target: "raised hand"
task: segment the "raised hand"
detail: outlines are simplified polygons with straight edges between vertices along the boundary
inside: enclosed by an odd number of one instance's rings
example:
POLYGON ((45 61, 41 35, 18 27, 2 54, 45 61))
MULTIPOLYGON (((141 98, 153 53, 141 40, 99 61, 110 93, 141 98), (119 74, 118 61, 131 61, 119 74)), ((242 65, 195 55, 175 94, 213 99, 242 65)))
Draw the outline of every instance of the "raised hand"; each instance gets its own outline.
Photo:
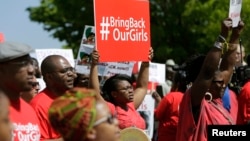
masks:
POLYGON ((220 35, 224 37, 226 39, 227 39, 229 32, 232 28, 232 19, 228 18, 224 20, 223 20, 221 24, 221 31, 220 35))
POLYGON ((233 28, 232 32, 233 36, 234 34, 239 35, 242 31, 244 27, 244 22, 243 21, 239 21, 239 23, 237 27, 233 28))
POLYGON ((93 65, 94 64, 98 64, 99 62, 99 57, 100 57, 99 53, 95 48, 91 54, 92 60, 93 65))
POLYGON ((238 26, 233 28, 232 31, 231 38, 230 36, 230 41, 228 42, 233 43, 238 43, 239 42, 240 34, 242 31, 244 27, 244 22, 243 21, 239 21, 239 22, 238 26))

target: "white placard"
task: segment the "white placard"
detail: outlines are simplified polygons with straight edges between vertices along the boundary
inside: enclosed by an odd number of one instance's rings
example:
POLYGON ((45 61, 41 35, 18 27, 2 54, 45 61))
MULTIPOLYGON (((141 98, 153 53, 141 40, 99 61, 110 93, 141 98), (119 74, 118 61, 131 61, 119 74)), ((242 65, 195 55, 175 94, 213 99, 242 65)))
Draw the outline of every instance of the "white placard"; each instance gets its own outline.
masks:
POLYGON ((37 49, 35 50, 37 61, 38 59, 38 61, 40 67, 42 62, 47 56, 52 55, 60 55, 64 57, 68 60, 72 67, 76 66, 75 65, 75 62, 72 49, 37 49))
MULTIPOLYGON (((165 64, 156 63, 150 62, 149 75, 149 80, 150 82, 165 83, 165 79, 166 77, 165 78, 166 72, 165 74, 166 68, 165 64)), ((138 62, 138 69, 140 69, 141 62, 138 62)))
POLYGON ((237 27, 240 20, 240 17, 242 5, 242 0, 230 0, 229 16, 232 20, 233 24, 233 27, 237 27))
POLYGON ((132 74, 133 66, 134 66, 134 62, 109 62, 107 63, 103 63, 99 65, 99 72, 100 72, 102 76, 111 76, 115 74, 125 74, 129 76, 133 75, 132 74), (102 65, 104 66, 101 66, 102 65))
POLYGON ((90 72, 91 57, 90 55, 93 51, 95 44, 95 26, 85 25, 84 31, 82 37, 82 41, 81 41, 78 53, 76 60, 76 64, 75 66, 76 72, 83 74, 89 74, 90 72))

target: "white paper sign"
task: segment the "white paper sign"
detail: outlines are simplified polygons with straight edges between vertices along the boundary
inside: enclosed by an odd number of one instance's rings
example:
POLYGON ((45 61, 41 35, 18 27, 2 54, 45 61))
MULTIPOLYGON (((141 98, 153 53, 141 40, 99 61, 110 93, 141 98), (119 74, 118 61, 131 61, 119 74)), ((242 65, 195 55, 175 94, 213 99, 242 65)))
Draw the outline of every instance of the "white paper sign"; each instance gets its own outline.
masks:
POLYGON ((94 46, 95 44, 95 27, 90 25, 85 25, 84 32, 83 31, 82 41, 80 45, 80 46, 85 44, 92 45, 94 46))
POLYGON ((233 27, 237 27, 240 20, 240 17, 242 5, 242 0, 230 0, 229 16, 232 20, 233 24, 233 27))
POLYGON ((147 94, 144 99, 142 103, 138 109, 137 110, 144 119, 146 123, 146 129, 145 131, 150 138, 154 137, 153 136, 154 128, 154 114, 155 100, 153 99, 151 94, 147 94))
POLYGON ((76 64, 75 69, 76 67, 76 72, 83 74, 89 74, 90 70, 91 58, 91 53, 93 52, 94 46, 88 45, 81 45, 80 50, 79 48, 78 55, 76 60, 76 64))
POLYGON ((81 41, 78 53, 76 60, 76 64, 75 66, 76 72, 83 74, 88 74, 90 73, 91 55, 90 55, 93 51, 95 44, 95 26, 85 25, 84 32, 83 31, 82 41, 81 41))
MULTIPOLYGON (((95 44, 95 28, 94 26, 86 25, 85 26, 83 34, 82 39, 78 53, 76 61, 75 60, 76 64, 75 67, 77 72, 80 73, 84 74, 88 74, 90 73, 91 57, 91 53, 93 52, 95 44)), ((131 76, 134 64, 134 62, 107 62, 103 63, 99 63, 98 67, 98 71, 99 75, 104 76, 111 76, 115 74, 125 74, 131 76)))
MULTIPOLYGON (((156 63, 150 62, 149 75, 149 81, 152 82, 165 83, 165 78, 166 72, 165 74, 166 68, 165 64, 156 63)), ((138 65, 138 69, 140 69, 141 62, 139 62, 138 65)))
POLYGON ((75 62, 72 49, 37 49, 35 50, 36 54, 36 57, 40 66, 41 66, 42 61, 48 56, 51 55, 60 55, 64 57, 68 60, 72 67, 76 66, 75 65, 75 62))
POLYGON ((132 74, 133 66, 134 66, 134 62, 109 62, 107 63, 103 63, 99 65, 99 71, 102 75, 103 76, 112 76, 116 74, 125 74, 129 76, 133 75, 132 74), (101 66, 102 65, 104 66, 101 66))

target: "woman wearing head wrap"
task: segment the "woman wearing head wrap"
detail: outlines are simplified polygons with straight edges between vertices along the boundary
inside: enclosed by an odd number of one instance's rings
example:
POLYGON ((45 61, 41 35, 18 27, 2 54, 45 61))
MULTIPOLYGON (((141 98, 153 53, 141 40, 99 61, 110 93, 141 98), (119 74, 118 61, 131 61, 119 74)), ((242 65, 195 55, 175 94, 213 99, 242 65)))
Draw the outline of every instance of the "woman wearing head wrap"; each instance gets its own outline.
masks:
POLYGON ((118 120, 112 116, 106 104, 102 101, 96 100, 96 92, 93 90, 81 88, 74 88, 74 89, 67 91, 64 95, 57 98, 51 105, 49 112, 49 118, 50 122, 54 129, 58 131, 62 136, 65 141, 118 141, 120 136, 118 124, 118 120))

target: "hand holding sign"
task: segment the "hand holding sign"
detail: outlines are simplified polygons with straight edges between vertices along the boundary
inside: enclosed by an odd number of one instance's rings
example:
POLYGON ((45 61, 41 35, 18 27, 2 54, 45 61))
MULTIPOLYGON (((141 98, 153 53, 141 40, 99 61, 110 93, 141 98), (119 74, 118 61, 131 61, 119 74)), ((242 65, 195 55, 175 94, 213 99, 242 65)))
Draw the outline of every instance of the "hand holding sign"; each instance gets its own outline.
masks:
POLYGON ((93 65, 94 64, 98 64, 99 62, 99 57, 100 57, 99 53, 96 49, 95 47, 92 53, 91 52, 92 60, 93 65))
POLYGON ((242 32, 244 25, 243 21, 239 21, 239 23, 237 27, 233 28, 232 32, 232 36, 230 40, 232 41, 229 42, 235 42, 233 40, 238 40, 241 32, 242 32))

